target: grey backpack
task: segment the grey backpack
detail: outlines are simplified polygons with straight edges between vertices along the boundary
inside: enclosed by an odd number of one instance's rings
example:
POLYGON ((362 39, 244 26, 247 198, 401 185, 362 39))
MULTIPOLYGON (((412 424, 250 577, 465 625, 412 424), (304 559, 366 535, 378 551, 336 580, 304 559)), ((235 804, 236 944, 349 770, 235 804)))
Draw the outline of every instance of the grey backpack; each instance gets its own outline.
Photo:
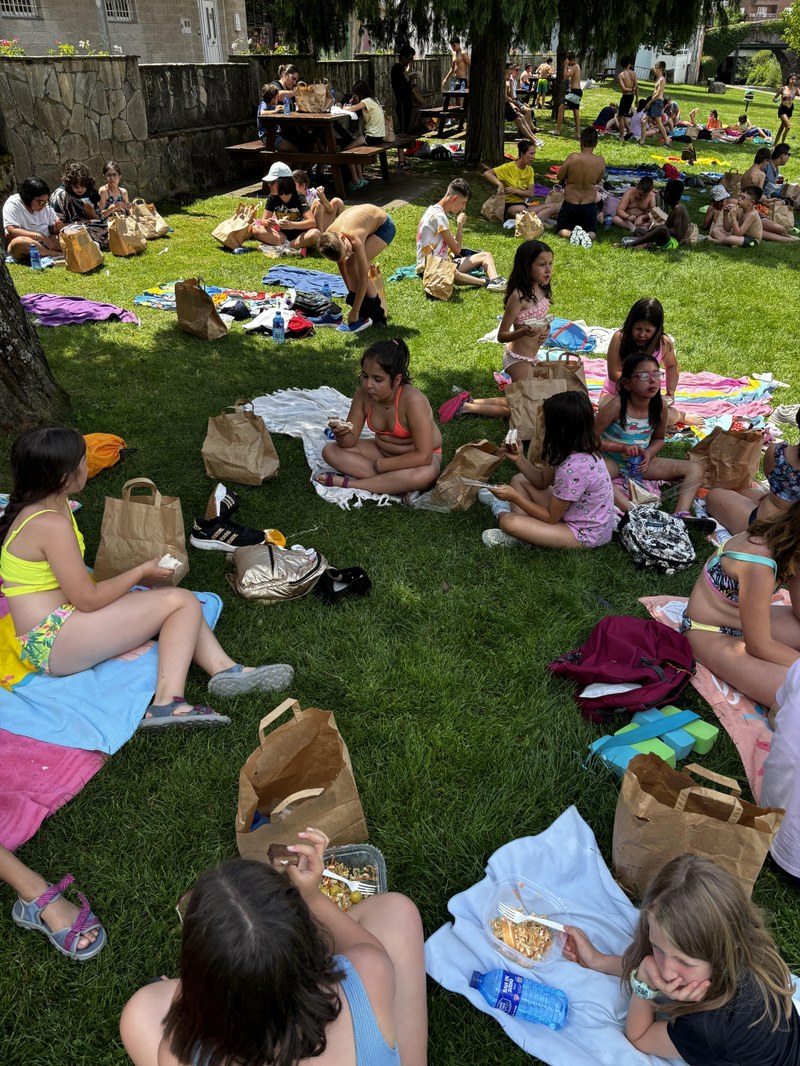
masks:
POLYGON ((623 518, 618 528, 618 536, 621 543, 631 556, 635 564, 641 569, 653 569, 665 574, 673 574, 687 568, 696 561, 696 554, 684 524, 679 518, 658 509, 643 506, 631 508, 623 518))

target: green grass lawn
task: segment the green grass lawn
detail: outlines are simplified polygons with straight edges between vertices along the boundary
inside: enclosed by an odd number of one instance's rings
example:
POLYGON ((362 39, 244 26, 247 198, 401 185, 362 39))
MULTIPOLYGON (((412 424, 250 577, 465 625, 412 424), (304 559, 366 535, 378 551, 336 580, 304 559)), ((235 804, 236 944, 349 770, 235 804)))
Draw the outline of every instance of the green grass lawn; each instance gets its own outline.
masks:
MULTIPOLYGON (((225 581, 225 556, 191 550, 188 587, 217 591, 226 604, 217 630, 224 644, 245 662, 287 661, 297 669, 293 695, 305 704, 332 709, 349 747, 373 841, 386 855, 390 885, 415 899, 429 934, 447 920, 447 898, 480 879, 489 854, 512 838, 539 832, 573 802, 590 824, 608 861, 618 786, 610 774, 580 766, 586 746, 598 733, 578 715, 569 686, 550 677, 545 664, 580 643, 605 613, 640 614, 639 596, 664 592, 688 594, 699 568, 668 579, 637 572, 616 544, 590 553, 486 550, 479 534, 493 522, 484 506, 449 515, 370 506, 345 513, 315 496, 299 441, 276 436, 281 473, 261 488, 241 488, 243 523, 280 528, 290 541, 319 547, 335 565, 363 565, 374 581, 371 596, 329 610, 312 597, 273 609, 238 601, 225 581)), ((0 947, 0 1063, 96 1065, 125 1062, 116 1027, 127 996, 154 974, 176 972, 181 934, 173 905, 202 870, 235 853, 234 825, 239 767, 256 744, 258 720, 278 701, 249 696, 230 705, 233 724, 225 731, 137 735, 86 788, 20 851, 21 858, 53 880, 71 870, 107 927, 110 943, 98 959, 80 968, 10 923, 11 890, 0 888, 4 935, 0 947)), ((368 335, 346 338, 329 330, 282 347, 236 329, 213 345, 184 336, 171 313, 143 309, 141 325, 96 325, 39 331, 53 372, 72 397, 74 423, 82 432, 103 431, 122 435, 136 453, 87 485, 79 518, 91 561, 98 545, 104 495, 118 496, 125 479, 150 476, 163 492, 181 496, 185 521, 202 512, 211 487, 199 455, 208 418, 235 400, 291 386, 330 385, 351 396, 368 335)), ((763 245, 749 252, 708 246, 661 256, 615 248, 616 230, 587 251, 553 239, 555 312, 592 323, 618 327, 636 298, 659 296, 684 369, 735 375, 768 370, 792 385, 779 402, 798 401, 797 246, 763 245)), ((219 250, 209 233, 232 209, 229 197, 160 206, 176 233, 132 261, 106 258, 106 268, 92 277, 11 267, 20 294, 47 288, 133 307, 133 297, 151 284, 199 274, 210 283, 257 290, 270 261, 255 253, 236 258, 219 250)), ((414 280, 387 286, 391 329, 411 346, 413 378, 437 409, 456 383, 478 395, 493 395, 500 348, 477 344, 502 308, 502 296, 459 290, 448 304, 427 302, 414 280)), ((512 1044, 494 1021, 434 984, 430 985, 431 1063, 519 1066, 535 1061, 512 1044)), ((796 895, 768 868, 756 885, 755 898, 768 912, 780 949, 795 972, 800 966, 800 927, 796 895)), ((394 213, 399 235, 380 261, 385 274, 414 261, 414 233, 421 213, 457 171, 447 164, 413 163, 439 180, 428 198, 394 213)), ((465 236, 468 245, 491 250, 507 277, 517 243, 478 216, 489 187, 469 173, 475 192, 465 236)), ((481 436, 499 442, 506 431, 499 421, 463 419, 444 428, 445 461, 458 445, 481 436)), ((719 107, 724 122, 735 120, 742 105, 740 90, 720 98, 683 86, 674 94, 683 106, 719 107)), ((601 151, 612 164, 646 161, 660 150, 602 138, 601 151)), ((744 779, 740 759, 725 736, 704 762, 716 771, 744 779)), ((752 160, 753 148, 697 144, 699 155, 714 155, 742 172, 752 160)), ((561 161, 572 142, 546 136, 536 174, 561 161)), ((585 94, 583 112, 590 120, 614 94, 606 87, 585 94)), ((749 113, 759 123, 775 127, 775 109, 760 95, 749 113)), ((192 672, 187 695, 202 700, 204 679, 192 672)), ((710 717, 711 711, 688 689, 685 703, 710 717)), ((792 161, 786 179, 799 180, 800 166, 792 161)), ((692 192, 691 213, 708 201, 692 192)), ((311 256, 308 266, 333 266, 311 256)))

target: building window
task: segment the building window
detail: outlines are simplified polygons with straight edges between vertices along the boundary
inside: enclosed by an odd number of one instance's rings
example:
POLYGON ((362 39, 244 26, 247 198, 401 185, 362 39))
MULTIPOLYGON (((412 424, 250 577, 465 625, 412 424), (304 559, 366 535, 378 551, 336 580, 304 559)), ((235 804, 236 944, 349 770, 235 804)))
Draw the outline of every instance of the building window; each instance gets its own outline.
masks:
POLYGON ((106 6, 107 17, 109 21, 120 22, 134 22, 134 15, 133 0, 105 0, 106 6))
POLYGON ((759 18, 766 18, 767 14, 767 8, 763 6, 758 6, 756 13, 759 18))
POLYGON ((39 15, 36 0, 0 0, 0 15, 7 17, 18 18, 37 18, 39 15))

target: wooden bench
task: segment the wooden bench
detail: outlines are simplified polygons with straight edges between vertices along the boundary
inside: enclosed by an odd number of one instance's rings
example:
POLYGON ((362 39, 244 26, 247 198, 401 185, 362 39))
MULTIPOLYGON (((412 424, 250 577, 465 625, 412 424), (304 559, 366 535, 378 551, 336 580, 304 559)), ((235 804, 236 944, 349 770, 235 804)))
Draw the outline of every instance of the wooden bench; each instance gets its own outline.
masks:
POLYGON ((369 165, 379 160, 382 180, 390 179, 387 152, 392 149, 399 149, 416 142, 416 136, 399 134, 392 140, 376 145, 365 145, 341 150, 334 153, 318 151, 287 151, 280 149, 270 151, 264 148, 260 140, 240 145, 229 146, 225 149, 234 157, 247 160, 257 159, 262 166, 278 160, 292 167, 300 166, 331 165, 337 195, 346 196, 345 177, 345 169, 348 164, 369 165))
POLYGON ((261 153, 264 149, 264 145, 260 139, 236 145, 228 146, 225 148, 231 157, 245 164, 248 169, 256 170, 256 165, 261 166, 261 153))
POLYGON ((445 108, 440 106, 438 107, 422 108, 419 113, 421 117, 426 119, 435 118, 437 122, 436 136, 440 138, 444 136, 445 130, 445 124, 448 119, 457 119, 459 124, 455 132, 460 133, 464 130, 465 108, 453 107, 445 108))

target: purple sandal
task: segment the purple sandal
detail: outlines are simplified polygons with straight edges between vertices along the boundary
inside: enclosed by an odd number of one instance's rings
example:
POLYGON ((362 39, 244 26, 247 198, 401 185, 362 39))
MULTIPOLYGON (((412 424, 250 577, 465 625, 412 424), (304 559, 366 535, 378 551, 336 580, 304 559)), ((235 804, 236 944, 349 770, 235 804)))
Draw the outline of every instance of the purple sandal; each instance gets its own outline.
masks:
POLYGON ((317 483, 321 484, 328 488, 348 488, 351 478, 345 475, 341 475, 334 471, 326 471, 317 477, 317 483), (333 479, 336 477, 342 477, 342 482, 341 486, 335 484, 333 479))
POLYGON ((105 945, 107 938, 105 930, 97 917, 93 913, 86 897, 82 892, 77 893, 81 904, 81 908, 75 920, 70 927, 55 932, 46 925, 41 916, 42 911, 50 904, 62 896, 67 887, 74 882, 74 877, 69 873, 57 885, 52 885, 41 895, 30 903, 18 897, 12 908, 12 918, 16 924, 23 928, 40 931, 47 937, 59 953, 78 961, 86 961, 96 956, 105 945), (82 949, 77 948, 81 937, 94 930, 98 930, 95 940, 82 949))
POLYGON ((470 402, 472 398, 470 392, 464 391, 444 403, 439 409, 438 413, 440 423, 444 425, 460 415, 466 402, 470 402))
POLYGON ((219 714, 210 707, 205 705, 189 705, 184 697, 175 697, 168 705, 157 705, 151 704, 146 711, 151 717, 143 717, 139 725, 138 729, 159 729, 171 726, 200 727, 228 725, 230 721, 229 717, 219 714), (181 706, 190 706, 190 712, 179 715, 174 714, 175 709, 181 706))

